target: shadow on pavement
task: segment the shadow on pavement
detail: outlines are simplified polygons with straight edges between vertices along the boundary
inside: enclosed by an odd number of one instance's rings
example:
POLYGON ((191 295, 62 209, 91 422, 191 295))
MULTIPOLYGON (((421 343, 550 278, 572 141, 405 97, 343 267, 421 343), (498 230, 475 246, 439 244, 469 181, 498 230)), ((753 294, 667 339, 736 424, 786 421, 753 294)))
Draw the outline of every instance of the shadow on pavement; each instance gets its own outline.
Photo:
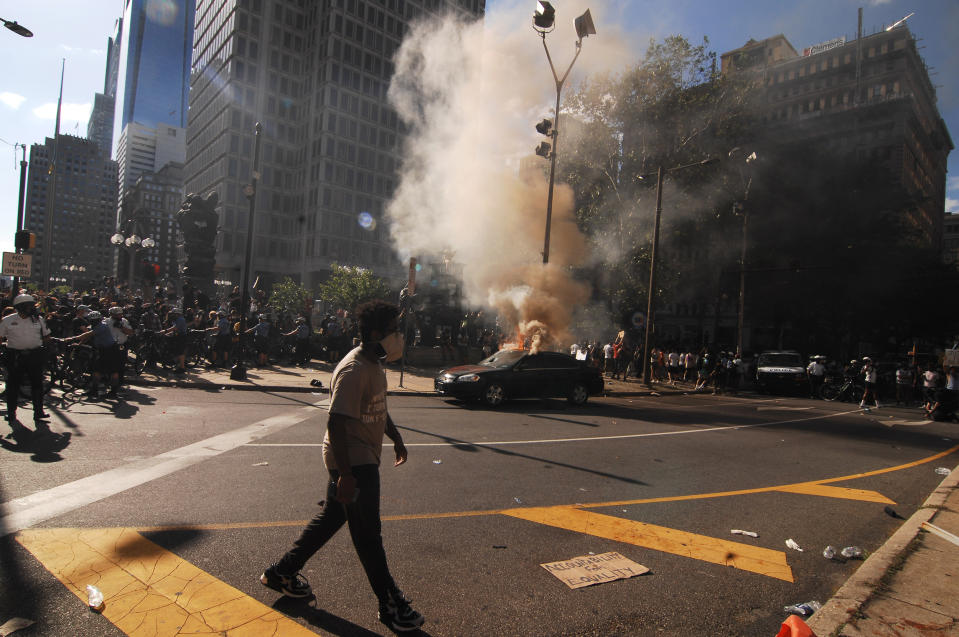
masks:
MULTIPOLYGON (((272 608, 288 616, 306 620, 310 625, 340 637, 378 637, 379 633, 373 632, 317 607, 315 596, 309 599, 295 599, 283 596, 273 603, 272 608)), ((429 633, 419 630, 411 632, 404 632, 403 635, 410 635, 428 637, 429 633)), ((375 612, 375 603, 371 602, 371 612, 375 612)))
POLYGON ((17 453, 30 453, 32 462, 43 463, 58 462, 64 458, 58 453, 66 448, 70 443, 72 435, 70 432, 62 433, 53 433, 45 423, 38 424, 35 431, 28 428, 18 422, 12 423, 13 432, 0 439, 0 446, 5 450, 17 453))
POLYGON ((488 451, 497 454, 541 462, 548 465, 570 469, 630 484, 648 486, 644 481, 631 478, 558 461, 529 454, 525 454, 488 444, 472 443, 447 436, 420 430, 410 427, 397 425, 397 429, 418 433, 428 437, 437 438, 449 444, 456 450, 468 452, 488 451))
MULTIPOLYGON (((32 578, 27 576, 20 558, 21 553, 13 534, 9 533, 1 516, 0 519, 0 587, 0 624, 15 617, 19 617, 34 621, 38 619, 38 607, 41 601, 32 584, 32 578)), ((0 483, 0 501, 4 501, 2 483, 0 483)))

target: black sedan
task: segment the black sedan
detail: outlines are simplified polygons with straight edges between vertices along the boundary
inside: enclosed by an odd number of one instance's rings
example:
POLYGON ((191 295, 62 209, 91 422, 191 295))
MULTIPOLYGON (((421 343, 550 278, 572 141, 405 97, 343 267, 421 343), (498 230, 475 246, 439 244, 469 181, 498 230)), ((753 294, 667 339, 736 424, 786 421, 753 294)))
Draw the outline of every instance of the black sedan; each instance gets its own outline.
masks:
POLYGON ((523 350, 501 350, 475 365, 464 365, 443 370, 434 380, 434 388, 439 394, 465 400, 478 399, 493 407, 500 405, 505 399, 535 397, 566 397, 572 404, 583 405, 590 395, 597 395, 603 392, 604 382, 601 372, 566 354, 554 352, 541 352, 533 353, 523 350))

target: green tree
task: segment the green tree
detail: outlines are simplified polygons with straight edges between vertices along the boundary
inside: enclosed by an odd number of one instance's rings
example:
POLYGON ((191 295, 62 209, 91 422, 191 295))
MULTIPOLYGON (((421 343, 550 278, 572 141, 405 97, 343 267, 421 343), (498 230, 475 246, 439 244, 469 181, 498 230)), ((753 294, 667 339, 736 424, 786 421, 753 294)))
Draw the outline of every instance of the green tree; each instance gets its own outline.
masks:
MULTIPOLYGON (((661 42, 650 41, 644 60, 619 74, 591 77, 567 98, 560 130, 559 178, 575 190, 578 221, 603 259, 596 267, 602 274, 602 294, 616 319, 646 306, 656 189, 656 169, 661 166, 667 169, 715 157, 723 157, 749 127, 751 84, 745 76, 721 77, 706 39, 696 46, 681 36, 669 36, 661 42)), ((657 268, 657 297, 666 297, 681 283, 686 293, 715 296, 716 278, 711 268, 689 268, 688 253, 718 252, 728 242, 723 238, 731 224, 716 211, 732 203, 733 194, 723 191, 724 178, 716 165, 671 173, 667 178, 657 268)))
POLYGON ((285 277, 282 281, 275 283, 272 288, 268 303, 276 312, 298 315, 308 311, 312 296, 310 290, 292 280, 290 277, 285 277))
POLYGON ((334 308, 352 311, 358 305, 366 301, 378 298, 387 299, 391 297, 391 291, 386 282, 373 274, 371 270, 332 263, 331 268, 331 273, 328 279, 320 285, 320 297, 334 308))

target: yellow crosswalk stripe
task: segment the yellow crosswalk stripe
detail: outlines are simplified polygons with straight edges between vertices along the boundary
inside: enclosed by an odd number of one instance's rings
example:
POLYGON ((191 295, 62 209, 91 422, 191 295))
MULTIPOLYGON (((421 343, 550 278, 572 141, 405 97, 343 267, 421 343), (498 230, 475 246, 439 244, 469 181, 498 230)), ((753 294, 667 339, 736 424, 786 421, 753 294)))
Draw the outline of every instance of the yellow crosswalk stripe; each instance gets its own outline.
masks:
POLYGON ((16 539, 75 595, 86 602, 86 585, 91 584, 103 591, 105 603, 102 615, 127 635, 161 636, 218 635, 233 637, 260 637, 264 635, 303 637, 316 634, 280 613, 241 592, 145 538, 134 530, 125 528, 91 529, 23 529, 16 539))
POLYGON ((840 487, 833 487, 814 482, 782 486, 775 489, 776 491, 783 492, 853 500, 889 504, 896 504, 894 501, 875 491, 840 487))
POLYGON ((600 514, 571 507, 561 506, 504 510, 501 514, 533 522, 643 547, 748 571, 791 582, 795 581, 784 552, 749 545, 621 518, 600 514))

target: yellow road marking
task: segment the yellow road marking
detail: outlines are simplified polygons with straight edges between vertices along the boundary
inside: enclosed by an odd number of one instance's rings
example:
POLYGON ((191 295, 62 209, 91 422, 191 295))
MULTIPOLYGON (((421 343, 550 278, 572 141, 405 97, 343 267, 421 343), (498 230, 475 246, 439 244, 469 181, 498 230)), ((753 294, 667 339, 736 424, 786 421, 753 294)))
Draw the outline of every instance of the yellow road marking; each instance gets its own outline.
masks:
POLYGON ((772 550, 655 525, 600 514, 569 507, 543 507, 507 510, 502 514, 537 523, 630 544, 757 573, 790 582, 794 580, 784 552, 772 550))
POLYGON ((210 634, 240 637, 282 634, 286 637, 311 636, 315 634, 284 615, 250 597, 148 540, 132 529, 121 528, 99 529, 23 529, 16 539, 72 592, 85 602, 87 598, 86 586, 91 583, 103 592, 105 600, 104 616, 127 635, 181 635, 210 634))
POLYGON ((853 500, 890 504, 896 503, 892 500, 875 491, 827 486, 820 483, 802 483, 798 484, 780 487, 776 491, 853 500))
MULTIPOLYGON (((911 468, 940 459, 959 450, 959 444, 947 450, 928 457, 900 465, 856 474, 805 482, 720 492, 588 503, 576 503, 575 507, 582 509, 706 499, 773 492, 788 492, 847 499, 896 504, 884 496, 874 491, 840 488, 834 490, 823 488, 817 489, 813 486, 852 480, 911 468)), ((249 528, 287 527, 304 526, 309 520, 292 520, 286 521, 189 525, 138 527, 142 531, 162 531, 188 529, 207 530, 223 530, 249 528)), ((493 509, 453 512, 433 512, 382 516, 382 521, 398 521, 488 516, 508 513, 517 509, 493 509)))

